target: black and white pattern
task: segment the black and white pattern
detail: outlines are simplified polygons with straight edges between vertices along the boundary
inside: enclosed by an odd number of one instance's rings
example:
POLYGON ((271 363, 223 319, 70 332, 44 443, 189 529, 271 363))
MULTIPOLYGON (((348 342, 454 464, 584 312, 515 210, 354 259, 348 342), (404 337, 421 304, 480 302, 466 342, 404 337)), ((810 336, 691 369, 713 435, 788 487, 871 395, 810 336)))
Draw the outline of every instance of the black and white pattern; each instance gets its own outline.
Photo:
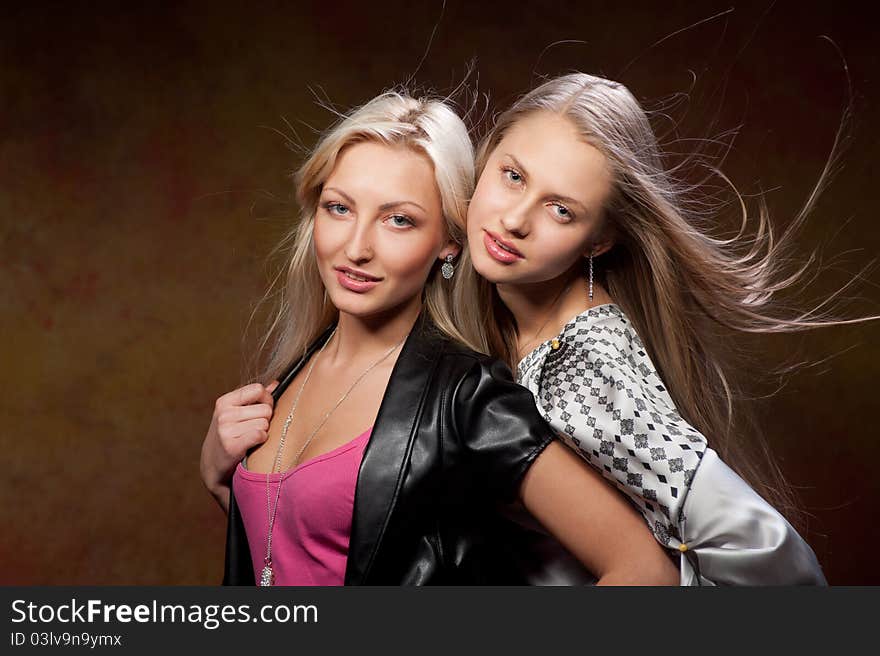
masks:
POLYGON ((532 392, 545 418, 560 434, 563 441, 627 494, 641 512, 659 541, 673 549, 681 543, 684 500, 707 446, 706 439, 680 416, 635 330, 617 305, 607 304, 592 308, 577 316, 565 326, 557 339, 544 342, 518 364, 517 379, 532 392))

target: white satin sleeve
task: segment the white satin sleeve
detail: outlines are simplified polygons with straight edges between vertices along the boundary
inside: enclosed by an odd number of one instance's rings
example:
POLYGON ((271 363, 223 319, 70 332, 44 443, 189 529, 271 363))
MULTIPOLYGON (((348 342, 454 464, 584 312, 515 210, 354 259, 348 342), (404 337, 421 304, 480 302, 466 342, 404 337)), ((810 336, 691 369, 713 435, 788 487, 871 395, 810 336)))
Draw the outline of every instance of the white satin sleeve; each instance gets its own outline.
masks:
POLYGON ((707 448, 683 505, 683 520, 680 527, 686 551, 681 552, 681 585, 828 585, 813 551, 787 520, 720 459, 713 449, 707 448))

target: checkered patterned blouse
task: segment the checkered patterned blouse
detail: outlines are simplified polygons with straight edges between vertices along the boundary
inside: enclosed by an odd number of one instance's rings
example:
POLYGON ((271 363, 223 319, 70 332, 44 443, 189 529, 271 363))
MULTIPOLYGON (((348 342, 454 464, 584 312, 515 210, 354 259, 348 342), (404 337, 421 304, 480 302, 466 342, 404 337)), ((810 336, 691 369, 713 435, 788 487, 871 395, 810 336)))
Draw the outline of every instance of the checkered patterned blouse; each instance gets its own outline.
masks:
POLYGON ((555 339, 546 341, 522 359, 517 368, 518 381, 532 392, 545 419, 559 432, 561 439, 625 493, 643 515, 660 544, 681 551, 682 584, 825 583, 815 555, 788 522, 720 460, 703 435, 682 419, 631 323, 617 305, 607 304, 594 307, 573 318, 555 339))

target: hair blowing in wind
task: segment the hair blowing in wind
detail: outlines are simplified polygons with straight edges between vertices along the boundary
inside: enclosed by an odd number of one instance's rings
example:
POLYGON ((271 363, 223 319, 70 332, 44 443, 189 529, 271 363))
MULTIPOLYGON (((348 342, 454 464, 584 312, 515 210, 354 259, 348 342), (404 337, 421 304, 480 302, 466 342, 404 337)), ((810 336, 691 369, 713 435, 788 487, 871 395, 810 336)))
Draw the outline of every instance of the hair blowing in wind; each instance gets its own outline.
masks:
MULTIPOLYGON (((792 242, 828 182, 839 152, 845 119, 838 130, 830 155, 803 206, 780 236, 775 233, 764 198, 759 196, 755 216, 750 213, 747 201, 720 169, 711 166, 713 174, 730 188, 738 208, 740 229, 732 238, 717 237, 724 207, 704 183, 689 183, 679 174, 681 166, 668 166, 647 114, 626 86, 597 76, 575 73, 551 79, 529 92, 498 116, 478 150, 477 172, 513 124, 536 111, 551 112, 570 120, 585 141, 605 154, 613 173, 613 190, 601 229, 603 236, 611 235, 616 243, 608 253, 596 258, 596 275, 634 324, 682 416, 705 435, 719 454, 766 498, 789 516, 793 523, 802 523, 793 494, 761 439, 751 431, 747 438, 734 401, 739 397, 733 375, 738 365, 730 340, 731 333, 767 333, 794 332, 871 320, 879 317, 841 317, 842 294, 861 276, 857 276, 817 305, 796 310, 791 307, 791 291, 796 296, 814 276, 815 251, 799 265, 792 267, 792 242)), ((484 346, 515 366, 516 324, 489 283, 474 281, 490 315, 484 346)))

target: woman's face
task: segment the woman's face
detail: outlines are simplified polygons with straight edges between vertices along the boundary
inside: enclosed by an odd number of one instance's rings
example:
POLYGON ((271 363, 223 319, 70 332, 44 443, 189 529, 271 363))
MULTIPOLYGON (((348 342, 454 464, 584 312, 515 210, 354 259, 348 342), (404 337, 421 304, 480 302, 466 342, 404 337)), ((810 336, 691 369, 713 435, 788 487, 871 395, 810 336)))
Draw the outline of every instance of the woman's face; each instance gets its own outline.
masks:
POLYGON ((431 162, 426 156, 411 149, 372 142, 360 142, 343 149, 322 189, 314 222, 313 237, 320 275, 332 302, 339 311, 365 317, 398 308, 419 298, 430 271, 436 260, 457 252, 457 247, 447 239, 440 196, 431 162))
POLYGON ((530 114, 513 124, 489 157, 469 206, 467 225, 468 239, 474 266, 481 275, 495 283, 534 283, 554 279, 567 271, 581 258, 593 251, 598 255, 611 245, 599 241, 603 218, 603 207, 612 189, 612 175, 605 157, 599 150, 585 142, 568 119, 543 111, 530 114))

